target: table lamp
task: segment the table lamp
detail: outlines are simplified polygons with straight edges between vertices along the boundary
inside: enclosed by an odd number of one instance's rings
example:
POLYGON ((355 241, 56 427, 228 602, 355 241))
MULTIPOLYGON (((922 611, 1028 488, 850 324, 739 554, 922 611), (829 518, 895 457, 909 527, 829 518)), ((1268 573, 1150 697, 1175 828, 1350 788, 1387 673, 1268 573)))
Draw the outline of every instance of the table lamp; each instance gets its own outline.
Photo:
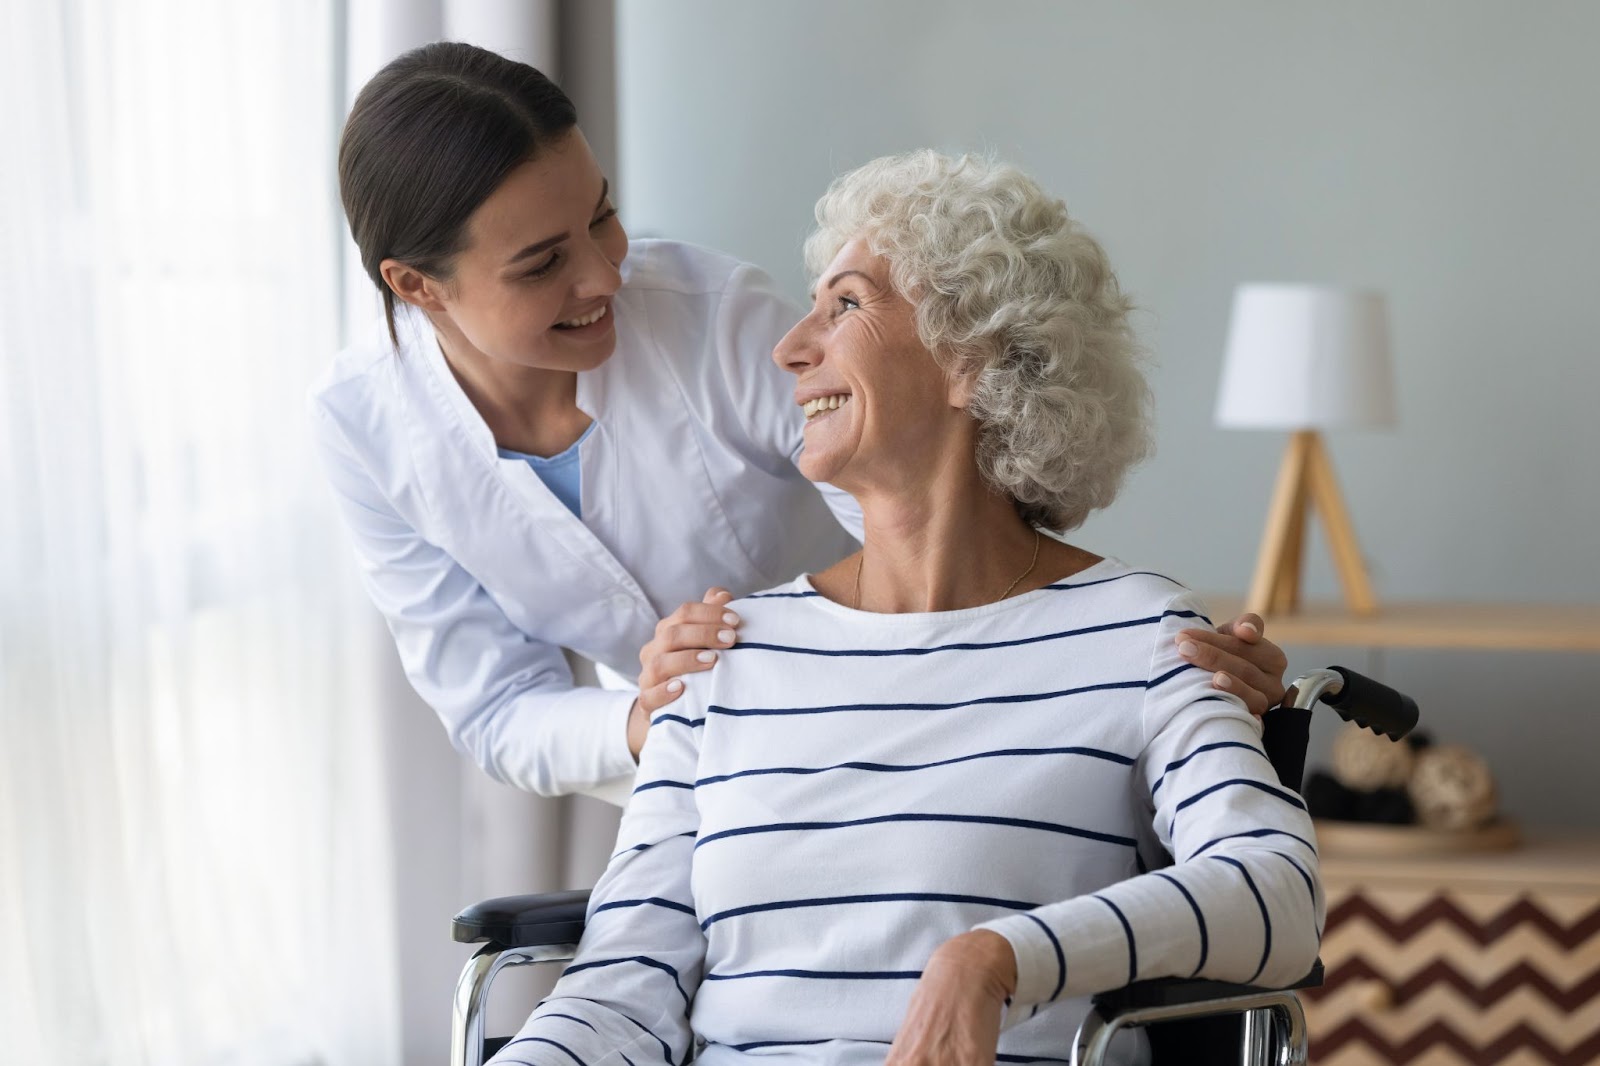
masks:
POLYGON ((1395 420, 1385 301, 1382 293, 1303 284, 1245 284, 1236 289, 1216 417, 1218 426, 1291 431, 1244 609, 1265 615, 1291 613, 1298 607, 1306 525, 1312 508, 1320 513, 1348 609, 1357 614, 1372 615, 1378 608, 1320 431, 1331 428, 1392 426, 1395 420))

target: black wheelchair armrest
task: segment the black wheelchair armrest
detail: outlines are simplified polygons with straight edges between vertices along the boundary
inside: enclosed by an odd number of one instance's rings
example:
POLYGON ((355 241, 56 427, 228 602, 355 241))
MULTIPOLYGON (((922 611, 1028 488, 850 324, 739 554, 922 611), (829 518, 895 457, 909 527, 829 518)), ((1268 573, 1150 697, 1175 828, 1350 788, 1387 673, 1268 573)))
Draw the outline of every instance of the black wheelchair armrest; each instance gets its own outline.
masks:
MULTIPOLYGON (((1094 996, 1093 1003, 1107 1019, 1127 1012, 1155 1007, 1173 1007, 1279 990, 1200 979, 1164 978, 1139 982, 1094 996)), ((1324 972, 1320 958, 1306 977, 1287 987, 1293 989, 1315 987, 1323 984, 1324 972)))
POLYGON ((504 948, 514 948, 576 944, 582 935, 590 894, 589 890, 569 891, 500 897, 482 901, 469 906, 456 915, 452 924, 452 938, 459 943, 493 942, 504 948))

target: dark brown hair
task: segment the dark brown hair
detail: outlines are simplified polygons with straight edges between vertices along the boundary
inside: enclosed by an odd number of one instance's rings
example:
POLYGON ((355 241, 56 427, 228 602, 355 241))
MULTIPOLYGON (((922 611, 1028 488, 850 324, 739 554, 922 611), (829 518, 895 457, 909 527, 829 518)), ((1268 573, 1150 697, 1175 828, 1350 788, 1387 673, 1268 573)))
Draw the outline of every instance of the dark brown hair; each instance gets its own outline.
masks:
POLYGON ((434 277, 449 277, 454 256, 463 248, 467 220, 515 168, 576 126, 576 110, 564 92, 535 68, 465 43, 441 42, 419 47, 391 61, 361 89, 341 134, 338 167, 342 203, 365 270, 382 292, 391 340, 398 346, 394 316, 395 296, 381 275, 380 264, 391 257, 434 277))

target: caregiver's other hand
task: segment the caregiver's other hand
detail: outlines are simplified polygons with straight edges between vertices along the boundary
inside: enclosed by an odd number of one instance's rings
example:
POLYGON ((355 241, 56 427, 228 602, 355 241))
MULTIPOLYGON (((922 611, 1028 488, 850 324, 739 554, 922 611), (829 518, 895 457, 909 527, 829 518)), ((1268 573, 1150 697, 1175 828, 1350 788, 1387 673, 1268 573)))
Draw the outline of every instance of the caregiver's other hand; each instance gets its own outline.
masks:
POLYGON ((955 936, 935 950, 913 992, 906 1013, 889 1052, 885 1066, 994 1066, 1005 1001, 1015 989, 1017 974, 1014 952, 1006 938, 987 930, 976 930, 955 936))
POLYGON ((1218 627, 1216 631, 1193 629, 1182 630, 1176 639, 1180 655, 1190 663, 1213 672, 1212 686, 1242 698, 1250 711, 1259 716, 1293 696, 1284 687, 1283 679, 1288 660, 1281 648, 1264 637, 1264 621, 1256 613, 1245 613, 1218 627))
POLYGON ((706 670, 716 663, 719 649, 733 646, 740 618, 724 607, 733 597, 729 590, 713 587, 707 591, 702 601, 685 603, 657 624, 653 639, 640 650, 640 694, 629 720, 628 739, 630 748, 637 760, 653 712, 677 699, 683 690, 682 675, 706 670))

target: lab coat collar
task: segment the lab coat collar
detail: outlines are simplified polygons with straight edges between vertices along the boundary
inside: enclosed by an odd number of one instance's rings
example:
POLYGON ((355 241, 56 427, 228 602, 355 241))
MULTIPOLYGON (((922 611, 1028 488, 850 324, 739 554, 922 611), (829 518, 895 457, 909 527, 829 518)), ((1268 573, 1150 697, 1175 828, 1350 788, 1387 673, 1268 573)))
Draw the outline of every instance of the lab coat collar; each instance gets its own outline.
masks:
MULTIPOLYGON (((583 521, 573 514, 523 461, 501 459, 491 429, 464 391, 445 358, 436 333, 426 315, 408 306, 404 326, 410 334, 409 350, 418 353, 426 365, 424 385, 436 403, 451 414, 485 464, 494 469, 501 483, 507 486, 550 535, 558 539, 576 559, 592 567, 612 583, 622 587, 633 602, 648 606, 648 600, 633 576, 583 521)), ((604 401, 603 377, 607 363, 594 370, 577 374, 577 404, 596 424, 596 437, 609 431, 599 414, 604 401)), ((615 477, 584 478, 585 509, 599 510, 614 506, 615 477)), ((613 300, 613 313, 617 313, 622 300, 613 300)))

